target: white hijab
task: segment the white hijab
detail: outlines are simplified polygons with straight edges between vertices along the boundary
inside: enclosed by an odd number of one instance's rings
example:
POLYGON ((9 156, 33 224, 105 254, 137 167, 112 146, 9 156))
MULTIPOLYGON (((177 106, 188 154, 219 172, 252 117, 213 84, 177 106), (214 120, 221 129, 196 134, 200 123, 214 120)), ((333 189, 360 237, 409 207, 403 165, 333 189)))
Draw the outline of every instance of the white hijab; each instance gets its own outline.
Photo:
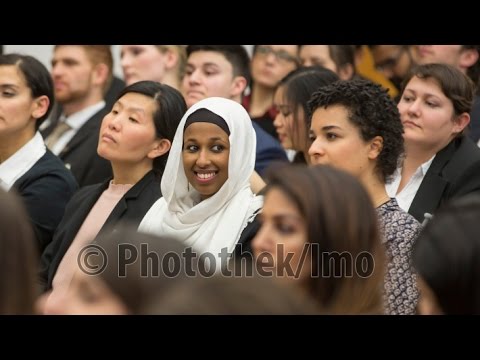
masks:
POLYGON ((218 253, 225 247, 229 253, 233 250, 248 222, 252 221, 254 217, 263 204, 263 197, 254 195, 251 190, 249 180, 254 170, 256 147, 256 136, 252 126, 250 117, 241 104, 225 98, 213 97, 200 101, 191 107, 182 118, 177 129, 161 183, 162 197, 153 205, 143 219, 139 227, 139 231, 176 238, 200 252, 210 252, 218 259, 218 253), (187 118, 194 112, 202 108, 207 109, 223 118, 227 124, 230 131, 230 148, 228 168, 228 179, 216 194, 200 202, 200 195, 188 182, 183 165, 182 155, 184 128, 187 118))

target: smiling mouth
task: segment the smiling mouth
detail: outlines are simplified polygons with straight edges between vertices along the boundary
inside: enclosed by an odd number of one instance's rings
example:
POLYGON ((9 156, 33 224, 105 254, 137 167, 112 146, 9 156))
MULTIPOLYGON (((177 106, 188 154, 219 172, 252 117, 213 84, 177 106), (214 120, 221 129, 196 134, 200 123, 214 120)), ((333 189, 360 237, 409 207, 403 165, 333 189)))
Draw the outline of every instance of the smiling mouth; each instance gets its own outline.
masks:
POLYGON ((194 171, 195 176, 197 181, 201 183, 207 183, 209 182, 217 176, 218 172, 218 171, 203 172, 201 173, 194 171))

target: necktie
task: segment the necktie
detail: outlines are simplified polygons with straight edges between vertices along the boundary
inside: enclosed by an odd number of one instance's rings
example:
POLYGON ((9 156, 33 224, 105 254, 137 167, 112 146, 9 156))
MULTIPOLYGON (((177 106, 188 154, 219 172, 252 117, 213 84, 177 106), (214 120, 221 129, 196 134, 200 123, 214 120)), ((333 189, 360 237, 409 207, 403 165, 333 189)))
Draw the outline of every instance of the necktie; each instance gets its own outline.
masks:
POLYGON ((59 122, 52 132, 48 137, 45 142, 46 146, 51 150, 52 148, 57 142, 62 135, 66 132, 71 129, 70 125, 69 125, 65 122, 59 122))

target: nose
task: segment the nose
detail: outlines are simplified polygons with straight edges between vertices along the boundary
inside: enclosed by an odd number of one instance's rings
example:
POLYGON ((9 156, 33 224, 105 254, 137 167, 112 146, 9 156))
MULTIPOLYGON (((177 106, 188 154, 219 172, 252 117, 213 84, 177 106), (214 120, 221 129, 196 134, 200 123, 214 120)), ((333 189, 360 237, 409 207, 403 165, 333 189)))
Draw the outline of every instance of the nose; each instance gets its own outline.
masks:
POLYGON ((197 84, 199 83, 200 75, 198 70, 195 70, 190 73, 191 74, 186 75, 188 78, 188 83, 191 84, 197 84))
POLYGON ((258 254, 264 252, 269 251, 267 250, 271 248, 271 246, 269 246, 271 242, 270 235, 269 237, 270 232, 266 223, 263 223, 256 235, 252 241, 252 248, 254 251, 255 256, 258 256, 258 254))
POLYGON ((121 128, 121 116, 118 114, 114 115, 113 113, 110 113, 106 119, 108 126, 109 129, 112 130, 119 131, 121 128))
POLYGON ((122 54, 120 59, 120 63, 122 67, 123 68, 127 67, 131 62, 130 55, 129 56, 126 52, 125 54, 122 54))
POLYGON ((324 151, 323 147, 320 142, 318 138, 314 140, 310 147, 308 151, 308 152, 313 164, 315 159, 323 155, 324 155, 324 151))
POLYGON ((282 127, 283 125, 283 115, 279 112, 275 117, 273 123, 276 129, 278 129, 282 127))
POLYGON ((409 104, 408 103, 407 111, 410 116, 417 116, 418 118, 420 111, 420 107, 419 100, 421 99, 417 99, 409 104))
POLYGON ((211 162, 207 152, 206 150, 200 150, 198 153, 198 157, 196 161, 197 166, 201 168, 204 168, 210 165, 211 162))

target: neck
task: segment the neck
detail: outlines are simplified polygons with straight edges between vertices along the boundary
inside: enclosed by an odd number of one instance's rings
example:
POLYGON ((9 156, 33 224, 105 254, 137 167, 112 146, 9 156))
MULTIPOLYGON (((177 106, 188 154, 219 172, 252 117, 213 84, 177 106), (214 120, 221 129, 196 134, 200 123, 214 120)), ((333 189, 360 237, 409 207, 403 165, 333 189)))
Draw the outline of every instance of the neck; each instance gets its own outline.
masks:
POLYGON ((359 179, 367 191, 375 208, 379 207, 383 204, 390 200, 390 198, 387 193, 385 187, 385 183, 376 176, 372 174, 372 175, 368 176, 364 176, 359 179))
POLYGON ((69 116, 82 110, 90 106, 94 105, 103 100, 103 96, 100 94, 91 94, 83 98, 75 99, 61 104, 63 107, 63 111, 66 116, 69 116))
POLYGON ((25 129, 22 133, 13 135, 11 134, 3 136, 0 136, 0 163, 2 163, 8 159, 20 149, 28 142, 34 137, 36 132, 34 127, 30 127, 25 129))
POLYGON ((152 168, 152 161, 149 164, 145 163, 132 165, 131 163, 124 163, 116 162, 112 161, 111 163, 113 172, 113 184, 131 184, 133 185, 140 181, 152 168))
MULTIPOLYGON (((180 89, 181 84, 179 79, 175 72, 166 72, 161 82, 163 84, 169 85, 170 86, 178 90, 180 89)), ((172 69, 175 70, 177 69, 172 69)))

